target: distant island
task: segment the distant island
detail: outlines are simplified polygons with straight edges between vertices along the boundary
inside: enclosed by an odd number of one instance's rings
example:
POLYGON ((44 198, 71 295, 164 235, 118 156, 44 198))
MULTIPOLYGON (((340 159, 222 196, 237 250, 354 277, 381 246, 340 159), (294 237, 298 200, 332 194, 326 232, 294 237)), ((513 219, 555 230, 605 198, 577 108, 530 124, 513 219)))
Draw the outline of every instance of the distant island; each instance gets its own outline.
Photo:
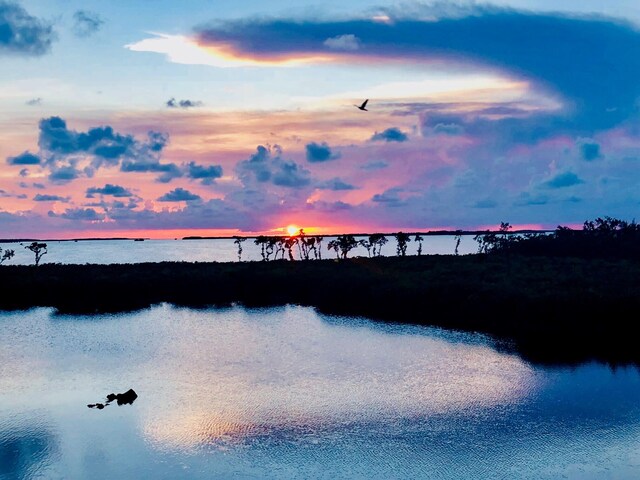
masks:
POLYGON ((33 241, 42 242, 68 242, 91 241, 135 241, 146 240, 142 238, 122 237, 92 237, 90 238, 82 238, 60 239, 38 239, 34 238, 4 239, 0 239, 0 243, 18 243, 35 242, 33 241))
MULTIPOLYGON (((326 314, 359 316, 386 321, 426 325, 491 335, 501 348, 518 353, 530 361, 559 364, 598 360, 613 364, 640 363, 640 354, 636 332, 637 313, 640 309, 640 226, 609 218, 586 222, 582 231, 560 227, 551 234, 528 233, 514 236, 508 224, 502 224, 500 230, 484 232, 476 237, 480 253, 463 255, 405 255, 401 250, 395 258, 378 256, 347 258, 347 253, 331 259, 290 260, 282 257, 264 261, 209 263, 171 262, 100 265, 76 265, 44 264, 37 267, 5 264, 0 269, 0 309, 11 310, 53 306, 60 314, 132 311, 163 302, 196 308, 232 306, 261 307, 294 304, 313 307, 326 314)), ((335 240, 336 254, 352 246, 350 235, 343 235, 344 244, 335 240)))

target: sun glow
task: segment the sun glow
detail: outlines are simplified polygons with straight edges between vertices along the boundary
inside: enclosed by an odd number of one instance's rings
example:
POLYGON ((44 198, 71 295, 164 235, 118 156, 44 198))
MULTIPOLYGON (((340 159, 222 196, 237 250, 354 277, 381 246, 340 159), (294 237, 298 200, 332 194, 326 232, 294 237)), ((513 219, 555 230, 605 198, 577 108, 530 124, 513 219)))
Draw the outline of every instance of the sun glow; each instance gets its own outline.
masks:
POLYGON ((294 225, 288 225, 286 228, 286 230, 289 236, 293 236, 297 235, 300 229, 300 228, 294 225))

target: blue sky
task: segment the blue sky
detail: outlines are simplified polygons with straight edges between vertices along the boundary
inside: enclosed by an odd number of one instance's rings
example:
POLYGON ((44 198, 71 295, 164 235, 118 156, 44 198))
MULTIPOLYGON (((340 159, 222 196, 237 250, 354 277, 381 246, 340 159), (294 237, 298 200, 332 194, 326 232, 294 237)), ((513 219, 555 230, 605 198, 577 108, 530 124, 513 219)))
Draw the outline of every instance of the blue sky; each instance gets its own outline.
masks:
POLYGON ((183 1, 0 1, 0 223, 4 236, 95 236, 126 232, 173 238, 177 232, 277 232, 292 223, 316 232, 487 227, 506 221, 516 225, 552 228, 606 215, 633 220, 639 206, 640 4, 630 1, 565 1, 560 7, 551 1, 441 2, 323 2, 183 1), (370 97, 369 113, 353 107, 370 97))

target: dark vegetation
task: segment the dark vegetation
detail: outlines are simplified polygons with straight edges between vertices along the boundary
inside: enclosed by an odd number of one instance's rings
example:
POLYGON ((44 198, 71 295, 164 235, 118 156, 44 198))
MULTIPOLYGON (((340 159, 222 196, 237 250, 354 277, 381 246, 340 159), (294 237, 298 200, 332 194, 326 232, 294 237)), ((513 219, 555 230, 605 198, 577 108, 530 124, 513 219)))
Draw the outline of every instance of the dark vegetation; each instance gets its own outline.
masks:
POLYGON ((327 246, 336 252, 337 259, 321 260, 317 239, 284 237, 276 242, 267 237, 254 240, 263 250, 263 262, 213 263, 165 262, 128 265, 72 265, 44 264, 37 267, 4 265, 0 269, 0 308, 7 310, 44 306, 54 307, 61 313, 127 312, 163 302, 198 308, 238 304, 254 307, 294 304, 312 306, 327 314, 363 316, 383 320, 427 325, 490 334, 502 348, 513 350, 534 362, 563 363, 598 360, 613 364, 640 363, 637 333, 640 320, 640 229, 637 224, 606 218, 585 223, 582 231, 559 227, 555 232, 540 234, 512 233, 509 223, 502 223, 500 229, 476 234, 480 255, 425 255, 388 257, 380 257, 381 239, 373 235, 365 240, 370 258, 348 258, 349 251, 359 244, 351 235, 339 236, 327 246), (310 261, 289 261, 296 256, 310 261))

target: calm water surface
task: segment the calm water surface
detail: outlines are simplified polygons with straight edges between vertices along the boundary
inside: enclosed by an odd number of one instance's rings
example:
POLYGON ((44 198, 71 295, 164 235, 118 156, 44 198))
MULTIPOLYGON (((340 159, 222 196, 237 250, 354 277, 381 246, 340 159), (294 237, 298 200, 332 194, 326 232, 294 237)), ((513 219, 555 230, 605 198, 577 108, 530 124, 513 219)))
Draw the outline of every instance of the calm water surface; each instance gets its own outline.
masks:
POLYGON ((0 314, 0 479, 27 478, 108 479, 123 478, 230 478, 495 479, 516 478, 631 479, 640 477, 640 374, 635 368, 612 369, 595 364, 563 369, 536 368, 514 356, 498 352, 480 336, 445 333, 434 329, 371 323, 363 320, 320 316, 309 308, 190 310, 163 305, 133 314, 91 316, 57 316, 49 309, 0 314), (133 387, 140 397, 131 405, 110 405, 103 410, 89 409, 86 404, 104 401, 105 394, 123 392, 133 387))
MULTIPOLYGON (((238 260, 237 248, 232 239, 203 239, 201 240, 147 240, 143 241, 125 240, 67 241, 47 241, 48 253, 42 257, 41 263, 86 264, 137 263, 167 261, 206 262, 232 262, 238 260)), ((454 254, 456 242, 454 236, 445 235, 424 236, 423 247, 423 254, 454 254)), ((34 254, 23 247, 30 242, 23 243, 0 243, 0 248, 15 250, 15 257, 5 264, 34 264, 34 254)), ((254 239, 247 239, 243 244, 242 260, 261 260, 260 248, 254 244, 254 239)), ((473 235, 465 235, 460 239, 459 254, 476 253, 478 244, 473 239, 473 235)), ((382 256, 396 256, 396 243, 393 237, 389 235, 387 244, 382 247, 382 256)), ((327 250, 326 246, 333 237, 326 236, 322 244, 322 258, 335 258, 335 252, 327 250)), ((415 255, 419 247, 412 237, 407 249, 407 255, 415 255)), ((367 256, 367 251, 363 246, 350 251, 349 256, 367 256)), ((295 259, 299 258, 298 250, 294 249, 295 259)))

